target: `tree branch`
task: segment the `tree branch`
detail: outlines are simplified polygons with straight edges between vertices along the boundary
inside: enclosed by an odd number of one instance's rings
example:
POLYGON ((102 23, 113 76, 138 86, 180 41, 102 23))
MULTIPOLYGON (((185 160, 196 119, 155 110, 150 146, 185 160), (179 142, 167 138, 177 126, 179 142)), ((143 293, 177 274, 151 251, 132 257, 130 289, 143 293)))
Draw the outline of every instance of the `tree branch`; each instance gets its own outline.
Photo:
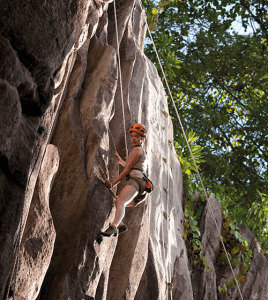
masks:
POLYGON ((248 11, 251 16, 260 26, 260 27, 268 40, 268 34, 267 29, 265 25, 262 21, 261 19, 257 18, 258 17, 254 15, 250 9, 250 4, 246 3, 244 0, 240 0, 241 5, 248 11))

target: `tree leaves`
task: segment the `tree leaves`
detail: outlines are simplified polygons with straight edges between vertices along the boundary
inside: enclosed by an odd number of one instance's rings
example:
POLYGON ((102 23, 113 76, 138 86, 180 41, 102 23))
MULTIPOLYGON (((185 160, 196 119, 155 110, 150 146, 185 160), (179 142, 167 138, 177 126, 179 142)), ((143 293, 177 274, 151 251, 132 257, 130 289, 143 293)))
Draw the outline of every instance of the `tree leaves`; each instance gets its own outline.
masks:
MULTIPOLYGON (((174 146, 177 153, 180 161, 182 165, 182 171, 187 175, 191 175, 193 170, 195 172, 196 170, 186 142, 183 136, 178 134, 175 138, 174 146)), ((188 132, 187 130, 186 133, 187 140, 190 146, 192 153, 197 164, 198 165, 204 161, 202 157, 203 155, 201 146, 195 144, 198 138, 193 131, 188 132)))
MULTIPOLYGON (((266 91, 268 87, 268 52, 267 47, 268 31, 267 5, 262 1, 240 1, 236 0, 212 1, 197 0, 189 1, 162 1, 158 3, 147 0, 145 4, 147 13, 151 14, 153 7, 158 9, 157 19, 150 19, 158 26, 153 35, 175 102, 184 126, 189 134, 191 130, 198 138, 200 158, 204 160, 199 163, 202 176, 205 180, 208 187, 222 193, 221 199, 223 207, 228 210, 232 219, 250 227, 263 242, 268 241, 268 236, 260 234, 268 227, 265 221, 266 212, 259 201, 260 197, 255 190, 267 194, 268 186, 267 164, 268 160, 268 131, 267 122, 268 100, 266 91), (249 30, 246 34, 233 28, 234 21, 241 23, 244 28, 249 30), (248 215, 248 209, 256 210, 256 214, 252 213, 248 215)), ((175 146, 185 175, 194 176, 191 159, 182 141, 183 137, 177 120, 173 117, 175 146)), ((160 71, 152 45, 147 41, 145 52, 160 71)), ((170 115, 175 117, 175 110, 170 106, 170 115)))

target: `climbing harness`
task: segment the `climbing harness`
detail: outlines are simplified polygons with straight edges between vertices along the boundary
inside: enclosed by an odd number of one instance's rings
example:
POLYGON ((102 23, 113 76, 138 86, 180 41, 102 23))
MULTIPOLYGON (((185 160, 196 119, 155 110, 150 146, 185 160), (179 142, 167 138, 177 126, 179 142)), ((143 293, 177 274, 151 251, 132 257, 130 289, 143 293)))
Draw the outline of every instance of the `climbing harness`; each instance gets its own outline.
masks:
POLYGON ((122 111, 123 123, 124 137, 125 145, 126 157, 126 161, 128 157, 127 139, 126 132, 126 125, 124 109, 123 91, 122 84, 122 80, 121 65, 120 60, 119 43, 118 30, 117 21, 117 17, 115 0, 114 1, 114 10, 115 26, 116 34, 117 48, 117 52, 118 68, 119 72, 120 90, 121 99, 122 111))
MULTIPOLYGON (((170 97, 172 101, 176 114, 178 120, 188 147, 192 159, 194 163, 195 169, 197 173, 206 199, 216 227, 226 256, 232 273, 234 279, 238 289, 240 297, 243 300, 243 297, 239 286, 235 275, 230 261, 228 255, 223 239, 221 235, 220 230, 216 221, 216 219, 211 206, 210 203, 207 193, 204 187, 202 179, 197 166, 192 152, 185 133, 184 128, 179 115, 168 83, 159 56, 150 30, 148 25, 146 13, 145 15, 146 19, 147 29, 153 45, 163 76, 167 87, 169 92, 170 97)), ((141 7, 143 7, 141 1, 142 0, 139 0, 140 2, 141 7)))
POLYGON ((154 186, 151 180, 144 174, 146 183, 146 187, 145 190, 147 193, 151 193, 154 189, 154 186))
POLYGON ((136 168, 132 168, 132 170, 136 170, 140 171, 143 175, 144 180, 146 183, 145 191, 148 193, 150 193, 154 190, 154 186, 152 182, 148 177, 143 171, 142 169, 136 168))
POLYGON ((146 183, 145 189, 143 193, 141 195, 141 189, 140 182, 134 177, 130 176, 130 174, 129 173, 126 177, 126 181, 127 181, 131 179, 137 183, 139 187, 139 194, 132 200, 135 202, 135 206, 136 206, 144 201, 147 195, 148 194, 152 192, 154 188, 154 186, 152 182, 148 177, 143 171, 142 169, 136 168, 132 168, 132 170, 136 170, 140 171, 143 175, 143 179, 146 183))

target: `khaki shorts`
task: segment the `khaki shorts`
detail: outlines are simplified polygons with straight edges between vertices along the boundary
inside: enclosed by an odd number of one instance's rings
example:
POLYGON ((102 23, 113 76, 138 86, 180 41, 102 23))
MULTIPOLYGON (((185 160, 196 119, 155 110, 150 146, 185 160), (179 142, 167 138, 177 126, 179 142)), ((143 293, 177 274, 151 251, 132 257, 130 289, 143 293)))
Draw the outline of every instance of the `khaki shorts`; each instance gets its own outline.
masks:
POLYGON ((146 183, 144 179, 139 178, 135 178, 135 180, 134 180, 130 178, 127 182, 127 185, 133 186, 139 193, 133 200, 135 204, 135 207, 146 199, 147 194, 146 192, 144 193, 146 185, 146 183), (136 181, 136 180, 140 183, 140 187, 139 185, 136 181))
POLYGON ((134 187, 139 193, 139 194, 143 194, 145 190, 146 186, 146 182, 145 182, 144 178, 139 178, 135 177, 135 180, 131 179, 134 178, 130 176, 130 178, 126 183, 126 185, 129 185, 134 187))

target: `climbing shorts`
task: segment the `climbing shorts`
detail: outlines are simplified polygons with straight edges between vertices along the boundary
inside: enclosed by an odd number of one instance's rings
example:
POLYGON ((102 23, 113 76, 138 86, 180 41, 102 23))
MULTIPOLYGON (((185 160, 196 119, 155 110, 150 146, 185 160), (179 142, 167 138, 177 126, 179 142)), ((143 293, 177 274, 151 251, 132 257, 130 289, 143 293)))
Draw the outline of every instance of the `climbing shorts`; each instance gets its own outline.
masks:
POLYGON ((139 193, 139 194, 143 194, 145 190, 146 186, 146 183, 143 178, 138 178, 130 176, 130 179, 126 181, 128 182, 126 184, 134 187, 139 193))
POLYGON ((132 170, 130 176, 127 177, 127 182, 126 184, 134 187, 139 193, 134 199, 135 205, 135 206, 142 202, 145 198, 147 194, 145 191, 146 186, 146 182, 141 172, 136 170, 132 170))

